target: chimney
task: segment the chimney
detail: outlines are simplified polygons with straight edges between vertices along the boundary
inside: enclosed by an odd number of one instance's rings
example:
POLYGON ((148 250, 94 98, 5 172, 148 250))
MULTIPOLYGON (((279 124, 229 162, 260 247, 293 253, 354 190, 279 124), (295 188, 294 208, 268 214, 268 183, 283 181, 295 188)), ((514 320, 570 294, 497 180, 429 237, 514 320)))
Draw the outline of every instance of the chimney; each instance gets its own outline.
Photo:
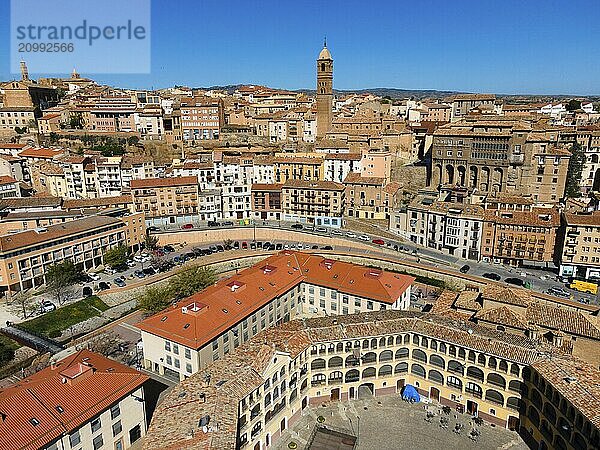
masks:
POLYGON ((21 80, 24 81, 29 81, 28 69, 27 68, 26 62, 22 60, 20 62, 21 80))

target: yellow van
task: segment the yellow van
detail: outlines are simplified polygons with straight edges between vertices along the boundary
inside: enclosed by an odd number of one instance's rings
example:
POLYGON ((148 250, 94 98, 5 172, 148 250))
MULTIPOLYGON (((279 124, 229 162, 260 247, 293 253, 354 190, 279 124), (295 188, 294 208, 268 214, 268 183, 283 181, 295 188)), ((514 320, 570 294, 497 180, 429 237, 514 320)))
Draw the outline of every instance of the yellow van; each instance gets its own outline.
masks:
POLYGON ((598 285, 594 283, 582 281, 580 280, 573 280, 570 285, 570 288, 582 292, 587 292, 595 295, 598 291, 598 285))

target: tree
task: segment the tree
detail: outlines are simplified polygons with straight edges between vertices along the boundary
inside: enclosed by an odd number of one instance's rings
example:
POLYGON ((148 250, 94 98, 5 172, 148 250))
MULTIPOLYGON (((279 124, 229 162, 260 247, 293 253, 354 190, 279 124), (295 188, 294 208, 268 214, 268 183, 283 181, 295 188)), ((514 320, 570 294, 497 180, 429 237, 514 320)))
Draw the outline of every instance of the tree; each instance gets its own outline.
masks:
POLYGON ((169 286, 175 298, 179 299, 188 297, 202 290, 216 281, 217 277, 213 269, 202 266, 192 266, 181 271, 170 280, 169 286))
POLYGON ((162 285, 164 286, 149 287, 145 292, 138 300, 138 306, 143 309, 151 313, 155 313, 165 309, 172 303, 173 297, 172 291, 168 285, 162 285))
POLYGON ((71 116, 69 120, 69 127, 72 129, 83 129, 83 118, 81 114, 80 113, 76 113, 71 116))
POLYGON ((574 143, 571 148, 571 157, 569 162, 566 180, 565 197, 570 198, 576 198, 581 196, 581 192, 580 185, 583 168, 586 160, 585 154, 582 148, 578 143, 574 143))
POLYGON ((61 305, 66 301, 75 297, 76 293, 72 286, 82 278, 82 271, 70 260, 65 260, 63 262, 50 266, 46 272, 46 284, 49 292, 54 298, 59 305, 61 305))
POLYGON ((25 320, 29 315, 35 308, 33 304, 33 299, 29 292, 22 291, 13 295, 13 300, 20 306, 23 319, 25 320))
POLYGON ((159 239, 155 236, 152 235, 147 232, 144 241, 144 247, 149 250, 156 250, 158 246, 159 239))
POLYGON ((126 264, 129 251, 127 247, 123 245, 119 245, 119 246, 108 250, 105 252, 103 258, 104 264, 112 268, 118 267, 126 264))
POLYGON ((580 101, 573 99, 567 103, 566 108, 567 111, 573 111, 581 108, 581 101, 580 101))

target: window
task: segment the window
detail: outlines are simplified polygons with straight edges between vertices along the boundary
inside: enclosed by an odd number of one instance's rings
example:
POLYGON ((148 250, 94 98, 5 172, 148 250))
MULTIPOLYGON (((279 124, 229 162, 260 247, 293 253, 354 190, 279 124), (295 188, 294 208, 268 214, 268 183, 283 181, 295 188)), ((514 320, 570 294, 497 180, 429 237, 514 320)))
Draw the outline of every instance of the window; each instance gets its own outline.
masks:
POLYGON ((71 447, 75 447, 77 445, 81 442, 81 437, 79 431, 79 430, 76 431, 70 435, 69 439, 71 447))
POLYGON ((169 341, 165 341, 165 350, 167 351, 171 351, 171 345, 169 341))
POLYGON ((96 450, 100 449, 103 445, 103 438, 102 434, 100 434, 93 439, 93 446, 94 450, 96 450))
POLYGON ((186 363, 186 372, 191 373, 192 371, 192 365, 190 363, 186 363))
POLYGON ((191 350, 189 348, 185 348, 185 358, 190 359, 191 359, 191 350))
POLYGON ((179 348, 177 344, 173 344, 173 353, 177 355, 179 354, 179 348))
POLYGON ((110 410, 111 416, 112 421, 120 415, 120 408, 119 404, 115 404, 117 405, 112 406, 110 410))
POLYGON ((136 441, 141 438, 141 428, 139 424, 138 424, 129 431, 130 443, 132 443, 132 444, 136 441))
POLYGON ((101 420, 99 416, 91 421, 91 427, 92 433, 96 432, 97 431, 101 428, 101 420))
POLYGON ((122 429, 121 421, 120 420, 118 421, 112 425, 112 429, 113 437, 115 437, 119 434, 121 433, 122 429))

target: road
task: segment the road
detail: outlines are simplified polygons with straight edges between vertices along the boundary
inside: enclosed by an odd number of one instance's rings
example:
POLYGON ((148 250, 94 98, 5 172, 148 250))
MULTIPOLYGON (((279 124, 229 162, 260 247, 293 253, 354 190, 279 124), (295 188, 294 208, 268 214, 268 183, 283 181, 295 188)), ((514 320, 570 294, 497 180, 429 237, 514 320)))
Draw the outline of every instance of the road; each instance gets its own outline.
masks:
MULTIPOLYGON (((571 293, 572 300, 595 305, 600 304, 598 295, 582 293, 571 289, 558 279, 557 274, 550 268, 519 268, 503 265, 463 259, 434 249, 419 246, 398 236, 394 239, 389 239, 390 233, 382 230, 383 239, 387 248, 398 249, 399 254, 423 263, 430 263, 437 267, 447 267, 453 269, 458 269, 465 265, 469 265, 469 275, 480 276, 486 273, 494 273, 500 275, 503 281, 507 278, 519 278, 532 284, 532 290, 545 293, 551 288, 564 288, 571 293)), ((256 228, 282 229, 322 236, 327 236, 346 239, 349 243, 347 248, 351 250, 353 242, 370 243, 375 251, 379 246, 371 242, 375 239, 381 239, 380 235, 369 233, 360 233, 348 230, 320 227, 325 232, 317 232, 313 226, 304 224, 302 230, 295 230, 291 225, 297 225, 297 222, 271 221, 256 221, 256 228)), ((168 227, 160 227, 158 231, 152 233, 159 236, 163 233, 173 232, 207 230, 216 229, 208 227, 205 223, 194 223, 194 229, 184 230, 176 226, 168 227)), ((252 221, 247 225, 222 226, 218 228, 232 228, 236 227, 253 228, 252 221)), ((270 242, 292 245, 294 242, 286 240, 278 240, 270 242)), ((199 247, 206 248, 211 244, 218 244, 223 242, 207 242, 199 247)), ((342 249, 338 245, 335 249, 342 249)))

